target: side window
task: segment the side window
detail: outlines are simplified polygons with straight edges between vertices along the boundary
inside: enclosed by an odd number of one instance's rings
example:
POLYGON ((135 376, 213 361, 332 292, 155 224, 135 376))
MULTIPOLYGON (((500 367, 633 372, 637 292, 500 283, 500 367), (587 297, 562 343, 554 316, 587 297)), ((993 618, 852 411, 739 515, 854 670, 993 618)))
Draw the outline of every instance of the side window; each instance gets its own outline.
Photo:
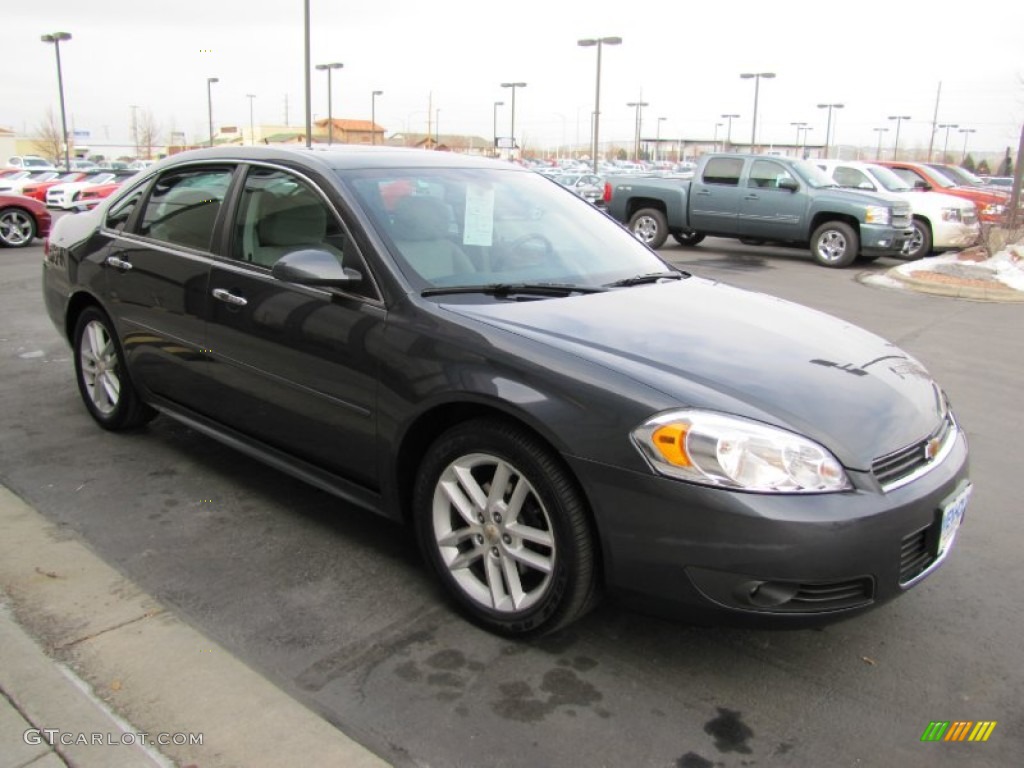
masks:
POLYGON ((743 166, 743 160, 738 158, 712 158, 707 163, 702 174, 702 181, 707 184, 738 186, 743 166))
POLYGON ((232 176, 231 168, 217 168, 189 169, 170 171, 159 178, 153 187, 144 209, 138 231, 142 235, 173 244, 201 250, 209 250, 214 226, 232 176))
POLYGON ((864 189, 874 189, 875 186, 867 175, 860 170, 844 166, 839 166, 834 169, 833 177, 834 181, 841 187, 860 188, 862 184, 868 185, 864 189))
POLYGON ((909 169, 901 168, 889 168, 908 185, 912 187, 919 182, 924 182, 923 178, 913 171, 909 169))
POLYGON ((123 231, 126 224, 142 197, 142 191, 140 190, 121 201, 108 212, 105 221, 105 227, 118 231, 123 231))
MULTIPOLYGON (((266 168, 252 168, 247 174, 234 226, 233 258, 270 269, 283 255, 294 251, 312 248, 328 251, 345 267, 355 269, 367 277, 368 272, 354 244, 334 212, 319 194, 305 181, 285 171, 266 168)), ((354 291, 375 297, 370 280, 364 280, 354 291)))
POLYGON ((756 160, 752 165, 747 184, 750 187, 769 189, 778 189, 780 181, 784 179, 794 180, 793 177, 785 167, 776 162, 761 160, 756 160))

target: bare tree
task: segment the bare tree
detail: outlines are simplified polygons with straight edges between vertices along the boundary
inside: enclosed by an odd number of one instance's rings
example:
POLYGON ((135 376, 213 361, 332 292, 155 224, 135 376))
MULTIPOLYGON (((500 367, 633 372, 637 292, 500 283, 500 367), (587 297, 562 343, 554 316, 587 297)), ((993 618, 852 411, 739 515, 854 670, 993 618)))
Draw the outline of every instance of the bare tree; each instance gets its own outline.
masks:
MULTIPOLYGON (((39 154, 57 165, 63 163, 64 153, 64 143, 61 137, 61 129, 53 112, 52 108, 48 108, 45 117, 37 124, 36 131, 38 137, 35 142, 39 154)), ((69 145, 69 154, 74 153, 69 145)))
POLYGON ((149 109, 142 110, 137 125, 137 132, 139 149, 144 159, 152 159, 153 149, 158 142, 158 135, 160 132, 160 126, 149 109))

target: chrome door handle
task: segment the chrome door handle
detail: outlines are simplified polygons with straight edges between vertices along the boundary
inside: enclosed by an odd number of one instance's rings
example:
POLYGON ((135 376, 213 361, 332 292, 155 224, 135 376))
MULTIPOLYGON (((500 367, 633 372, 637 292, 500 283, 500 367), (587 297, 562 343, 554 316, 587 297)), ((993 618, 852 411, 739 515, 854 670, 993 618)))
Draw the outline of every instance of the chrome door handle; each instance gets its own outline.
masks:
POLYGON ((122 271, 127 271, 132 269, 133 265, 128 261, 122 259, 116 256, 110 256, 105 259, 105 264, 106 264, 122 271))
POLYGON ((711 192, 708 190, 699 190, 695 193, 695 195, 704 196, 710 196, 711 192))
POLYGON ((213 289, 212 294, 215 298, 228 304, 234 306, 242 307, 247 305, 247 300, 240 296, 235 295, 224 289, 219 288, 213 289))
POLYGON ((756 200, 760 199, 758 195, 754 194, 749 194, 751 195, 747 195, 742 199, 747 200, 756 200))

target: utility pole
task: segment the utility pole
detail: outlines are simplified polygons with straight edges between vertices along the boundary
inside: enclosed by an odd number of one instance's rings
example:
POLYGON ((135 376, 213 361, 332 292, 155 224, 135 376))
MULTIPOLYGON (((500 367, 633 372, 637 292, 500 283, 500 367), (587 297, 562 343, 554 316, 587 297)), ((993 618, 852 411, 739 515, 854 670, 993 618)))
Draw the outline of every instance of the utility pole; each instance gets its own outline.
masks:
MULTIPOLYGON (((941 80, 939 83, 936 97, 935 108, 933 116, 931 136, 929 144, 928 157, 928 162, 932 161, 934 141, 937 124, 937 120, 942 84, 941 80)), ((948 140, 948 130, 947 132, 947 142, 948 140)))

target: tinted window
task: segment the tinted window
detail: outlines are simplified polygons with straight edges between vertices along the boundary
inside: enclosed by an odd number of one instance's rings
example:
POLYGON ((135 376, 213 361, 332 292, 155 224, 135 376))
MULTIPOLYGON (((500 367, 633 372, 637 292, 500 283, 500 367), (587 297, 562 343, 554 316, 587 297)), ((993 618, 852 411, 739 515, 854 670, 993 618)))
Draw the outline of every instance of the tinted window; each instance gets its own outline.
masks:
POLYGON ((209 251, 213 229, 233 172, 227 168, 207 168, 171 171, 162 175, 153 188, 142 215, 139 233, 160 240, 182 246, 209 251))
POLYGON ((744 160, 735 158, 712 158, 707 163, 704 170, 702 179, 705 184, 717 184, 738 186, 744 160))
POLYGON ((869 186, 865 188, 875 189, 875 185, 867 175, 861 171, 847 166, 838 166, 834 170, 832 175, 834 180, 839 186, 853 188, 859 188, 863 183, 869 186))
POLYGON ((771 161, 757 160, 752 164, 748 183, 749 187, 772 189, 777 189, 781 180, 786 179, 795 181, 792 175, 781 164, 771 161))
POLYGON ((143 192, 139 191, 123 200, 118 203, 108 211, 105 221, 105 226, 110 229, 122 231, 131 215, 141 198, 143 192))

